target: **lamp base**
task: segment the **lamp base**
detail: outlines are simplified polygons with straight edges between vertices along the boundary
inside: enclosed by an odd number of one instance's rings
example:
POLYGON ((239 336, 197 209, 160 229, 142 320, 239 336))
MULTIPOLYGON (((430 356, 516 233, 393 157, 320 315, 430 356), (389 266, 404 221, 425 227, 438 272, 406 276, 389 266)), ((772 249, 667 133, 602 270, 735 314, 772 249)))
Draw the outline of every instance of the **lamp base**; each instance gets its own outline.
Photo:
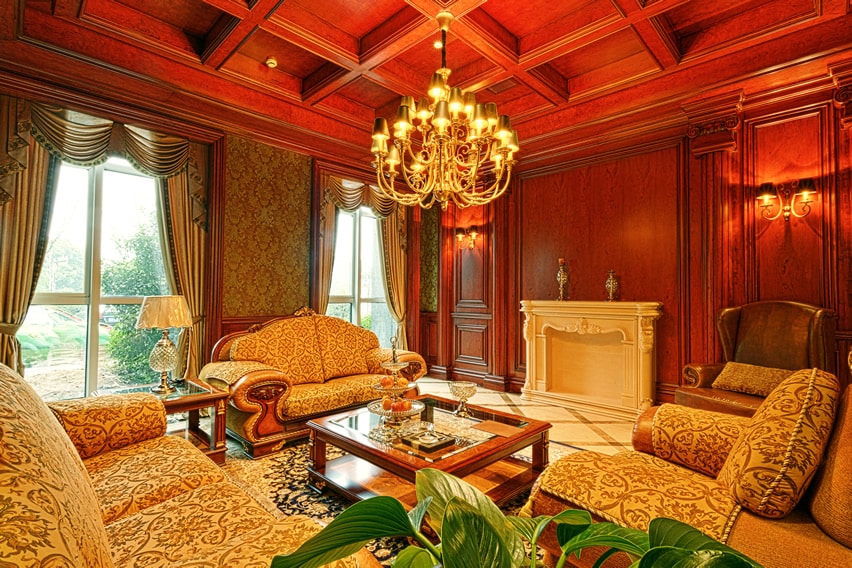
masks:
POLYGON ((169 394, 174 392, 178 389, 168 383, 168 371, 162 371, 160 379, 160 384, 156 385, 151 388, 152 393, 161 395, 165 394, 169 394))

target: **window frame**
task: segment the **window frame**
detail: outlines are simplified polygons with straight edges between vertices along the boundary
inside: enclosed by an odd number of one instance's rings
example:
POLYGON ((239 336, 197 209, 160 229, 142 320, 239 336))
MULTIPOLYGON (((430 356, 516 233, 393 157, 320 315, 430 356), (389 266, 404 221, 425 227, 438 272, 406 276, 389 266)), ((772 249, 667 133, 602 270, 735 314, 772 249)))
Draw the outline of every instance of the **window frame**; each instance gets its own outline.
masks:
POLYGON ((50 306, 73 305, 87 306, 86 335, 84 362, 83 396, 89 396, 98 390, 99 368, 99 347, 100 306, 105 304, 124 305, 141 305, 145 296, 121 296, 101 295, 101 277, 102 267, 101 248, 102 242, 104 175, 106 171, 136 176, 153 180, 158 191, 158 180, 136 169, 121 156, 111 156, 106 162, 90 166, 81 166, 64 161, 57 161, 57 176, 62 167, 77 168, 88 172, 84 261, 83 288, 82 292, 36 292, 31 299, 30 306, 50 306), (113 158, 121 159, 123 163, 113 162, 113 158))
MULTIPOLYGON (((337 304, 349 304, 351 308, 349 322, 360 326, 362 304, 383 304, 388 309, 386 285, 383 273, 382 278, 381 296, 362 296, 361 291, 362 262, 361 257, 362 225, 362 216, 375 220, 377 237, 379 235, 378 224, 381 220, 370 207, 362 205, 354 211, 346 211, 338 207, 335 212, 338 217, 336 223, 338 227, 340 215, 352 216, 353 221, 353 235, 350 253, 353 260, 353 267, 350 284, 352 295, 335 295, 329 294, 328 305, 337 304)), ((381 241, 376 243, 379 248, 379 256, 381 256, 381 241)), ((379 264, 383 261, 379 257, 379 264)))

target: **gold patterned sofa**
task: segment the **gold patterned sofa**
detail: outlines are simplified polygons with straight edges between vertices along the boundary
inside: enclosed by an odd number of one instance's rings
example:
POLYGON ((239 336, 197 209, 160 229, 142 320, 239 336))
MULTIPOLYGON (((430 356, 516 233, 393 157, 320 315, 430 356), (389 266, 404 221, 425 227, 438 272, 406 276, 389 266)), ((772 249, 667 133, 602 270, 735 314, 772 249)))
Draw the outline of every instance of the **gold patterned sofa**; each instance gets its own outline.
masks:
MULTIPOLYGON (((214 347, 210 362, 203 367, 199 376, 201 380, 230 393, 227 420, 227 433, 240 441, 248 455, 257 457, 279 450, 288 442, 308 436, 306 422, 310 419, 362 405, 378 397, 372 386, 388 373, 381 363, 392 360, 392 350, 380 347, 376 335, 371 331, 334 317, 319 315, 308 309, 302 309, 296 315, 277 318, 221 338, 214 347)), ((398 361, 409 363, 401 372, 411 382, 426 374, 426 362, 415 352, 400 350, 397 354, 398 361)))
MULTIPOLYGON (((609 456, 585 450, 550 463, 535 484, 526 509, 531 515, 550 515, 568 508, 585 508, 597 519, 646 530, 651 519, 662 515, 683 521, 738 550, 767 567, 793 567, 852 566, 852 391, 846 389, 841 398, 836 376, 813 368, 795 372, 771 392, 751 418, 669 404, 653 407, 641 415, 634 428, 633 450, 609 456)), ((544 535, 542 545, 552 554, 559 551, 553 530, 544 535)), ((576 565, 589 565, 594 556, 584 556, 583 562, 574 560, 576 565)))
MULTIPOLYGON (((322 527, 307 517, 285 517, 266 508, 228 480, 214 463, 185 439, 165 435, 166 413, 161 401, 152 394, 110 395, 46 405, 23 379, 4 365, 0 365, 0 566, 89 568, 176 567, 268 567, 274 555, 293 550, 322 527)), ((374 559, 363 551, 336 566, 378 566, 374 559)))

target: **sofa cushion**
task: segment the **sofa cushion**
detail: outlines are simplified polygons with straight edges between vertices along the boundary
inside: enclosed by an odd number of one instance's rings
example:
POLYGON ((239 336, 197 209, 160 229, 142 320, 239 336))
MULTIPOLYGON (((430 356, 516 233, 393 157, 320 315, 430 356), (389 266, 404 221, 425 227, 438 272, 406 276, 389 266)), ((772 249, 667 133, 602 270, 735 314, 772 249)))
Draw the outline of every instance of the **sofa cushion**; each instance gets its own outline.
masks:
POLYGON ((76 447, 80 455, 84 459, 118 448, 164 435, 166 431, 166 414, 161 401, 152 393, 131 393, 125 394, 75 399, 51 402, 49 406, 76 447))
POLYGON ((79 455, 55 417, 31 387, 17 374, 0 363, 0 461, 3 465, 0 471, 0 552, 3 566, 84 566, 88 568, 113 567, 109 545, 101 516, 100 507, 79 455))
POLYGON ((320 386, 312 385, 298 385, 293 388, 288 398, 280 400, 281 408, 277 414, 289 418, 305 416, 316 414, 329 413, 329 409, 338 409, 361 403, 365 403, 380 398, 373 386, 378 383, 381 377, 373 374, 365 374, 328 380, 320 386))
POLYGON ((727 362, 724 367, 712 384, 713 388, 762 396, 766 396, 785 379, 791 375, 794 371, 733 362, 727 362))
POLYGON ((814 482, 811 494, 810 511, 815 521, 827 534, 848 547, 852 547, 852 472, 852 389, 846 388, 842 397, 830 443, 826 451, 825 461, 814 482))
POLYGON ((293 384, 318 383, 324 381, 324 373, 316 327, 313 317, 288 317, 272 323, 254 332, 246 334, 233 342, 229 359, 236 361, 257 361, 275 368, 285 374, 293 384))
POLYGON ((820 463, 832 428, 840 386, 834 375, 815 369, 804 369, 796 372, 780 384, 764 401, 731 449, 728 457, 717 479, 729 489, 741 505, 759 515, 771 518, 782 517, 792 511, 806 490, 820 463))
POLYGON ((326 379, 362 374, 367 373, 366 352, 374 347, 378 347, 378 340, 373 332, 335 317, 325 316, 315 316, 317 331, 317 336, 322 354, 322 360, 326 379))
POLYGON ((610 456, 591 451, 581 451, 561 458, 549 465, 540 476, 530 500, 535 500, 537 490, 555 496, 571 507, 579 507, 602 519, 645 531, 652 519, 661 516, 670 517, 694 526, 706 534, 722 542, 726 540, 731 525, 740 509, 728 490, 714 479, 641 452, 623 452, 610 456))
POLYGON ((109 523, 120 518, 169 499, 179 494, 207 484, 224 481, 226 477, 217 465, 204 455, 196 450, 191 442, 176 436, 160 436, 160 437, 96 456, 84 461, 102 509, 104 522, 109 523))

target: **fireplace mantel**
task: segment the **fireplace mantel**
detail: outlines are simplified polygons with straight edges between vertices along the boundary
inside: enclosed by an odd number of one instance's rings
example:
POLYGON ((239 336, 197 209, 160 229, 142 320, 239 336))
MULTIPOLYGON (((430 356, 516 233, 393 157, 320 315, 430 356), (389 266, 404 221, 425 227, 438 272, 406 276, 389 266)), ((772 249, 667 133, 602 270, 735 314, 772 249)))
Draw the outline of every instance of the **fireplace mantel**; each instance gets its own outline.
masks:
POLYGON ((661 316, 662 304, 658 302, 524 301, 520 310, 525 314, 524 333, 527 350, 527 377, 522 393, 522 399, 564 405, 607 415, 633 419, 654 403, 656 373, 655 354, 655 322, 661 316))

